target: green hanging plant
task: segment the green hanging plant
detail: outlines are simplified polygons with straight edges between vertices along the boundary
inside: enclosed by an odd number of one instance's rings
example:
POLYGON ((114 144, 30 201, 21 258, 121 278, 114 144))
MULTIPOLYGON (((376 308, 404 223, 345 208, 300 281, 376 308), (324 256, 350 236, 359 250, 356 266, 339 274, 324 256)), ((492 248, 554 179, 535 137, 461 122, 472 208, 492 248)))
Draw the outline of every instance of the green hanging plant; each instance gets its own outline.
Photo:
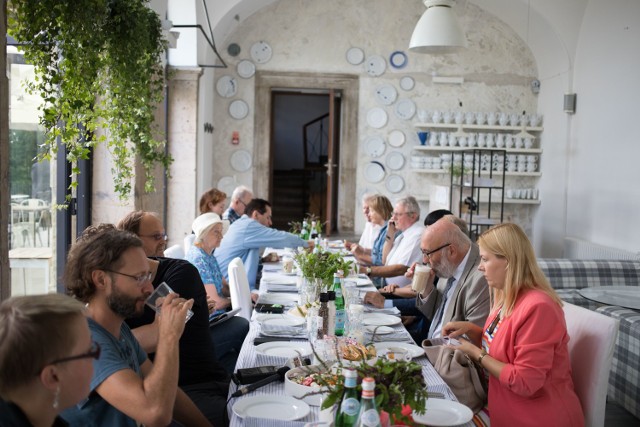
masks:
MULTIPOLYGON (((22 44, 21 48, 27 61, 35 66, 36 79, 27 85, 27 91, 42 98, 40 123, 44 129, 46 138, 39 157, 50 159, 56 154, 58 137, 66 147, 68 161, 73 165, 72 174, 78 175, 77 160, 88 158, 92 148, 104 142, 114 159, 113 174, 115 190, 123 200, 130 195, 136 155, 145 170, 145 192, 154 191, 153 166, 159 162, 167 173, 171 158, 165 152, 165 140, 157 139, 158 131, 154 125, 155 106, 163 99, 164 75, 162 60, 166 45, 158 15, 147 6, 148 0, 8 0, 8 33, 22 44), (97 129, 104 130, 98 137, 97 129)), ((78 185, 74 180, 71 187, 78 185)))

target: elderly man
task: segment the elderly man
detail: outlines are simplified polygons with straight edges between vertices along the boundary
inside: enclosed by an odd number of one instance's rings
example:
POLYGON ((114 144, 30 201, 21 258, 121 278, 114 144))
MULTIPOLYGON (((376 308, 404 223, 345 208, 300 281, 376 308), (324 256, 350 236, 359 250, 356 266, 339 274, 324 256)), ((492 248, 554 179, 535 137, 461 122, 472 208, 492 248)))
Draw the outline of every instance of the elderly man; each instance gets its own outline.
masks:
POLYGON ((272 224, 272 212, 270 203, 262 199, 254 199, 247 205, 245 214, 230 226, 220 246, 214 253, 224 277, 228 280, 228 265, 236 257, 241 258, 247 273, 249 284, 252 290, 256 290, 256 281, 260 256, 260 250, 266 247, 279 248, 289 247, 294 248, 302 246, 307 247, 309 243, 290 233, 270 228, 272 224))
POLYGON ((229 223, 232 223, 239 219, 245 212, 247 206, 253 198, 253 194, 252 190, 245 186, 239 186, 234 189, 232 194, 229 208, 223 213, 222 218, 229 221, 229 223))
POLYGON ((101 357, 94 362, 94 370, 89 398, 63 413, 63 417, 72 425, 92 425, 98 422, 103 425, 133 426, 142 425, 168 425, 174 417, 184 425, 210 425, 195 405, 178 386, 179 342, 185 327, 185 317, 194 300, 184 301, 171 295, 164 299, 157 321, 158 334, 155 364, 150 361, 124 320, 129 317, 142 315, 145 305, 145 300, 152 293, 151 273, 140 239, 131 233, 115 229, 111 224, 99 227, 90 227, 70 250, 63 278, 64 283, 71 294, 87 305, 87 316, 93 340, 101 346, 101 357))
POLYGON ((398 201, 395 206, 387 231, 385 248, 388 252, 385 265, 379 266, 360 266, 360 272, 372 277, 384 277, 387 285, 392 285, 400 287, 410 284, 410 280, 404 275, 410 266, 421 259, 419 243, 424 226, 419 223, 420 213, 419 205, 414 197, 409 196, 398 201), (395 237, 395 230, 400 230, 401 234, 395 237))

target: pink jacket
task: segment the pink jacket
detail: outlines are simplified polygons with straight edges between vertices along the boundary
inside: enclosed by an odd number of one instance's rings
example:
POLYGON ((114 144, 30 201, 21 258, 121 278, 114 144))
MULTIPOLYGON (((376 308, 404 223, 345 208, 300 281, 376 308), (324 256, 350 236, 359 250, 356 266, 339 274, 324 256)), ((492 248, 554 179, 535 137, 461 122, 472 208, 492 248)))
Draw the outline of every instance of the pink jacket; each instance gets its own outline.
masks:
MULTIPOLYGON (((530 426, 561 427, 584 426, 584 421, 581 406, 573 387, 570 362, 567 345, 569 338, 562 308, 542 292, 533 290, 523 293, 518 299, 512 314, 502 320, 489 349, 489 356, 506 363, 499 378, 490 375, 489 386, 488 403, 492 427, 511 426, 530 426)), ((494 317, 494 313, 488 317, 485 329, 494 317)))

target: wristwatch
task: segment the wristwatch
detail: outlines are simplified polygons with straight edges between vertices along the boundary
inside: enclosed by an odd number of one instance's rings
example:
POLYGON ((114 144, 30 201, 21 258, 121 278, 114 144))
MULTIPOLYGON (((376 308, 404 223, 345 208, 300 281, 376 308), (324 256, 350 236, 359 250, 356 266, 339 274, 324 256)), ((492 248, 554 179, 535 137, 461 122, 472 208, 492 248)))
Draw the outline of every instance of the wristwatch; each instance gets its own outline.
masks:
POLYGON ((366 267, 366 275, 369 276, 370 276, 370 275, 372 271, 371 267, 367 266, 369 267, 366 267))

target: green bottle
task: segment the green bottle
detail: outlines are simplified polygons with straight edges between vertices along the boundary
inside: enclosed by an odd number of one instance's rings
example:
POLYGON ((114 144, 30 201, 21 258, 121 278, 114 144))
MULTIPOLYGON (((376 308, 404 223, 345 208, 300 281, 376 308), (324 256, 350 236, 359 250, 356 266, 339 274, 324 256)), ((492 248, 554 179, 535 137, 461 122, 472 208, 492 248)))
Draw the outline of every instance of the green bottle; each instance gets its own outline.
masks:
POLYGON ((346 314, 345 309, 345 304, 343 295, 342 290, 342 280, 339 274, 335 273, 334 275, 333 290, 335 293, 335 308, 336 312, 335 317, 335 328, 334 332, 336 336, 341 336, 344 334, 346 314))
POLYGON ((380 417, 375 402, 375 380, 370 377, 363 378, 362 387, 362 396, 360 404, 360 410, 356 427, 381 427, 380 417))
POLYGON ((343 374, 345 379, 344 386, 344 393, 341 401, 338 407, 335 419, 335 427, 352 427, 356 425, 360 409, 360 403, 356 387, 357 383, 357 372, 352 369, 344 369, 343 374))

